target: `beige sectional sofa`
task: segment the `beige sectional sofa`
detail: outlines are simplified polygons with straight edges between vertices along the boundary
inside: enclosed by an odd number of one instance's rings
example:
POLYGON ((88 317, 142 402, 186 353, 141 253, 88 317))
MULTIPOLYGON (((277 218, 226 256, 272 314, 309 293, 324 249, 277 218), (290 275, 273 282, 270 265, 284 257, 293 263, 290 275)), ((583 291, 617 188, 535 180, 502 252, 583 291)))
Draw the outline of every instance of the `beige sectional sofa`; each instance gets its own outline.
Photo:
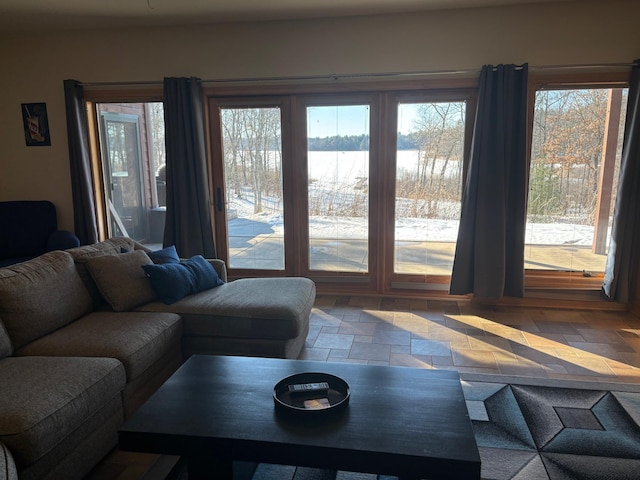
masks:
POLYGON ((309 327, 309 316, 315 297, 315 285, 307 278, 245 279, 227 283, 225 264, 218 260, 209 260, 225 284, 186 297, 169 305, 157 299, 140 264, 150 263, 146 248, 127 238, 118 238, 70 250, 51 252, 26 262, 0 269, 0 479, 80 479, 117 444, 117 428, 191 353, 267 356, 296 358, 304 343, 309 327))

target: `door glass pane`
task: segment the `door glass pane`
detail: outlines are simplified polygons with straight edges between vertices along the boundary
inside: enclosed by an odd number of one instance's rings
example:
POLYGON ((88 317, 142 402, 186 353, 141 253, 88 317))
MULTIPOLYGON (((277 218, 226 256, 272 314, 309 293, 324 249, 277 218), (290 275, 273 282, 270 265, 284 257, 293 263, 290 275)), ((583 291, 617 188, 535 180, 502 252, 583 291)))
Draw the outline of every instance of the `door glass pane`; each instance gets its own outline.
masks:
POLYGON ((309 269, 314 270, 352 272, 364 273, 368 271, 369 167, 369 141, 370 107, 366 105, 320 106, 307 107, 309 238, 309 269))
POLYGON ((403 103, 398 105, 398 137, 396 157, 395 234, 394 273, 417 274, 450 275, 452 267, 460 216, 461 192, 463 166, 466 102, 439 102, 435 103, 403 103))
POLYGON ((227 202, 227 221, 229 264, 231 268, 263 269, 284 269, 284 230, 283 219, 281 113, 278 107, 266 108, 225 108, 221 109, 225 179, 225 190, 227 202))
POLYGON ((603 272, 605 267, 616 192, 626 107, 627 89, 584 89, 537 91, 536 95, 533 130, 526 234, 525 267, 531 269, 575 271, 588 276, 592 273, 603 272))

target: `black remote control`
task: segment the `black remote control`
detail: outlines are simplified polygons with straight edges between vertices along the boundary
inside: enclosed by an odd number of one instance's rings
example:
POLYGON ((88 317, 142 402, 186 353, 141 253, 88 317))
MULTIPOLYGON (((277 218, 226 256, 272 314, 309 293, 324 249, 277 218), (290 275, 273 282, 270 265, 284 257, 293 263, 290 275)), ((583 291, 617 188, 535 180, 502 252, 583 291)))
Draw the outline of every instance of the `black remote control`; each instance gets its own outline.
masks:
POLYGON ((288 389, 290 393, 294 394, 295 393, 312 393, 329 390, 329 384, 326 382, 317 382, 313 383, 298 384, 288 385, 288 389))

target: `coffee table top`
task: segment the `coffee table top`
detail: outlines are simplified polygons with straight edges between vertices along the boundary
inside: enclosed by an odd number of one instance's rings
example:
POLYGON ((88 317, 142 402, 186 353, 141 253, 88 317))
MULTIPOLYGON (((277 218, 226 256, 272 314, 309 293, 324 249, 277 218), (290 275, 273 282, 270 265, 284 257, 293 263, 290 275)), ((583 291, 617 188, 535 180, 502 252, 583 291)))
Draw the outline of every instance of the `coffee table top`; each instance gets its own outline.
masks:
POLYGON ((428 474, 430 478, 480 478, 480 459, 457 371, 453 371, 248 357, 202 356, 194 355, 120 428, 120 449, 126 450, 201 457, 214 456, 222 458, 396 475, 419 476, 428 474), (350 385, 351 397, 347 409, 316 421, 283 415, 274 408, 273 386, 284 377, 303 372, 321 372, 339 376, 350 385))

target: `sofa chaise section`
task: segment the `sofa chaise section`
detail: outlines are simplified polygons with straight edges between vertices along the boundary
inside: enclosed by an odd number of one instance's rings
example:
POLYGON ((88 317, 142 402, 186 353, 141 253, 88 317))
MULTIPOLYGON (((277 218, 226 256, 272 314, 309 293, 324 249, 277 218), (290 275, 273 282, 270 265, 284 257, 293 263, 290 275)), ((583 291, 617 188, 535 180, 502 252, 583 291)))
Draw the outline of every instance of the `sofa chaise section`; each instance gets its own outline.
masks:
MULTIPOLYGON (((169 305, 158 300, 150 301, 140 301, 133 309, 139 312, 168 313, 180 314, 183 323, 182 346, 185 357, 194 354, 217 354, 293 358, 297 358, 305 342, 309 329, 309 316, 315 300, 316 292, 315 283, 308 279, 296 277, 256 278, 242 279, 228 282, 225 263, 218 259, 207 259, 225 284, 186 297, 169 305)), ((96 244, 69 250, 75 261, 81 275, 85 281, 96 305, 108 304, 91 274, 92 259, 99 256, 120 255, 141 250, 148 253, 149 249, 129 238, 117 237, 96 244)), ((133 292, 140 291, 140 298, 148 299, 148 294, 141 291, 149 288, 148 284, 135 286, 132 280, 128 290, 133 292)), ((103 261, 102 269, 110 264, 103 261)), ((123 278, 123 284, 128 280, 123 278)))
POLYGON ((309 315, 315 299, 315 284, 306 278, 284 278, 238 279, 211 290, 191 295, 169 306, 157 301, 142 305, 138 310, 160 313, 170 311, 181 315, 183 322, 182 346, 185 356, 193 354, 218 354, 291 358, 297 358, 309 331, 309 315))

